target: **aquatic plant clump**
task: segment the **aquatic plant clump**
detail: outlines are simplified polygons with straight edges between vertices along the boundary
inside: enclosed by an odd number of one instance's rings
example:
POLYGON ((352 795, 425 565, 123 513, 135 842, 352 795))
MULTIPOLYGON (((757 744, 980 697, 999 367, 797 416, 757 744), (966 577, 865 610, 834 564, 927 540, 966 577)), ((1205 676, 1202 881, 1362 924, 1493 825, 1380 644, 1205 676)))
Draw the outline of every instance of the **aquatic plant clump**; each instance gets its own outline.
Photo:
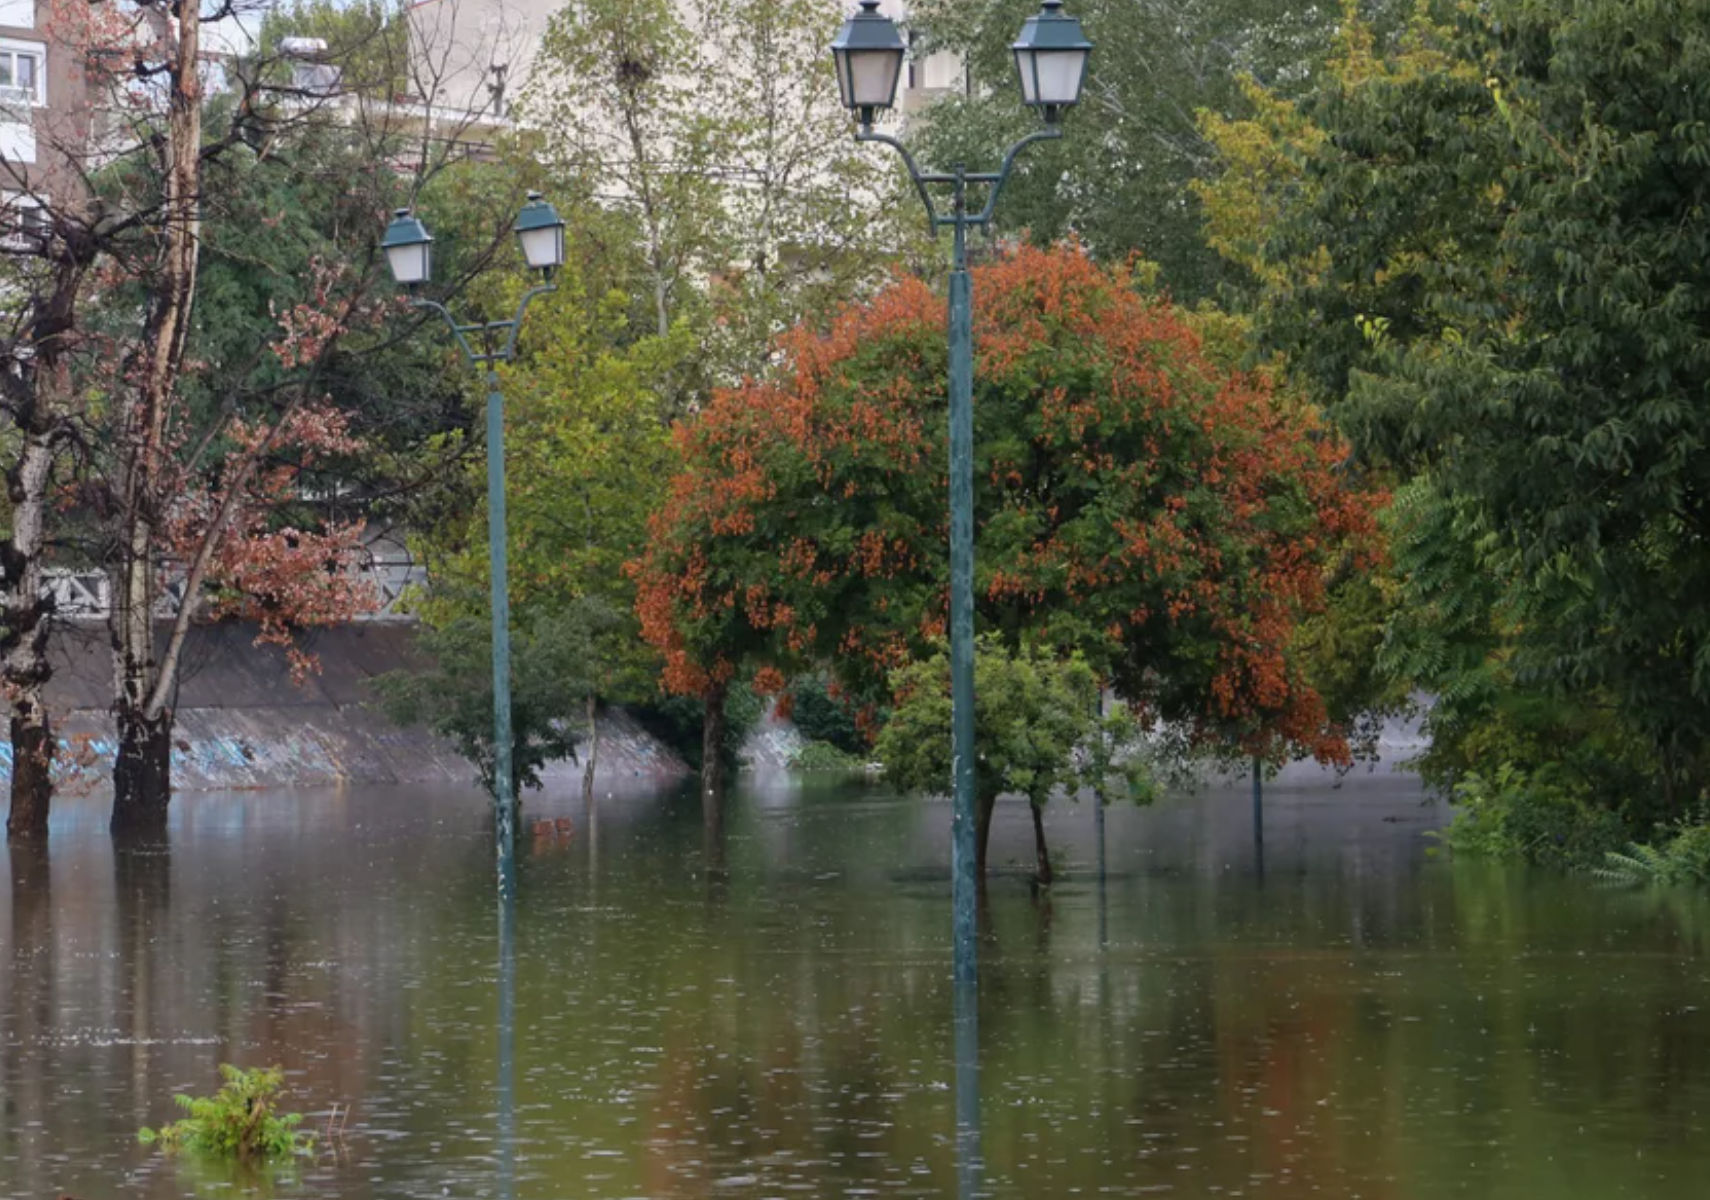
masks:
POLYGON ((1604 865, 1592 873, 1606 882, 1627 885, 1667 885, 1710 886, 1710 824, 1696 824, 1682 827, 1670 837, 1655 844, 1633 843, 1623 851, 1611 851, 1606 854, 1604 865))
POLYGON ((281 1067, 245 1069, 222 1063, 219 1069, 225 1082, 212 1097, 175 1096, 175 1103, 188 1115, 157 1130, 145 1126, 137 1132, 140 1143, 157 1145, 166 1153, 185 1151, 201 1155, 251 1162, 313 1153, 315 1134, 298 1130, 304 1118, 300 1113, 277 1113, 275 1103, 285 1081, 281 1067))

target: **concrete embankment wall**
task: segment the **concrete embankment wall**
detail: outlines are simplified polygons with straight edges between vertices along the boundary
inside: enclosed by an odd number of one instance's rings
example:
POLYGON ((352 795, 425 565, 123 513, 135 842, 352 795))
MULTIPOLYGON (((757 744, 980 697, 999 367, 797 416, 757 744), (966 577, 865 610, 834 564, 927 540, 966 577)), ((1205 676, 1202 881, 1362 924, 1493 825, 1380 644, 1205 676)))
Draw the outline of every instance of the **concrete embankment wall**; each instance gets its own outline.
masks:
MULTIPOLYGON (((320 786, 348 783, 471 783, 475 770, 448 743, 420 730, 398 728, 374 707, 369 683, 375 676, 419 662, 412 626, 399 622, 370 622, 306 634, 298 644, 317 657, 321 671, 295 685, 282 649, 255 645, 255 627, 236 622, 194 628, 187 646, 177 712, 174 759, 175 785, 188 790, 320 786)), ((50 652, 55 671, 48 695, 62 741, 94 755, 70 786, 98 791, 107 787, 114 748, 110 709, 113 677, 110 644, 104 626, 67 623, 56 630, 50 652)), ((656 786, 688 774, 682 762, 620 711, 602 719, 599 780, 602 787, 656 786)), ((549 783, 556 787, 581 778, 577 767, 566 764, 553 770, 549 783)), ((10 776, 11 746, 0 738, 0 776, 10 776)))
MULTIPOLYGON (((407 622, 370 622, 305 634, 298 644, 317 657, 321 671, 293 684, 287 659, 279 647, 255 645, 255 627, 237 622, 195 627, 187 645, 175 736, 174 773, 176 787, 189 790, 252 789, 370 783, 473 785, 475 769, 448 743, 421 730, 396 727, 374 706, 370 682, 376 675, 420 664, 413 627, 407 622)), ((68 782, 68 790, 99 793, 108 788, 114 746, 111 714, 112 666, 107 629, 95 624, 66 624, 57 629, 49 650, 55 671, 48 695, 62 743, 90 750, 93 759, 68 782)), ((690 776, 683 761, 620 710, 601 717, 598 786, 604 791, 651 790, 690 776)), ((769 712, 744 747, 744 765, 762 775, 784 773, 802 739, 792 724, 769 712)), ((1425 746, 1415 721, 1396 721, 1384 730, 1377 773, 1393 773, 1425 746)), ((1310 786, 1335 782, 1335 773, 1307 761, 1286 766, 1276 784, 1310 786)), ((547 768, 545 782, 554 791, 580 787, 581 767, 565 762, 547 768)), ((0 735, 0 780, 10 776, 12 746, 0 735)))

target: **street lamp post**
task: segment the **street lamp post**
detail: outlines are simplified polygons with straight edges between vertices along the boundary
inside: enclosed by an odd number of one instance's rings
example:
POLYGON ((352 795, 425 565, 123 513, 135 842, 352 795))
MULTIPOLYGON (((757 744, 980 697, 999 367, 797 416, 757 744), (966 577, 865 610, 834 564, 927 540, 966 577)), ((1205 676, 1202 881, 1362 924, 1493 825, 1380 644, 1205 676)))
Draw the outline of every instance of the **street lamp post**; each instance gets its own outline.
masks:
MULTIPOLYGON (((411 295, 411 306, 440 314, 471 366, 484 370, 488 391, 486 409, 489 547, 491 596, 494 747, 493 782, 499 887, 502 899, 514 898, 515 868, 515 800, 513 775, 503 405, 497 366, 514 360, 519 329, 529 305, 536 297, 556 290, 550 276, 564 262, 564 224, 549 202, 531 192, 513 227, 528 268, 542 272, 542 283, 525 291, 512 319, 472 324, 459 324, 443 304, 411 295)), ((407 209, 398 209, 380 242, 396 282, 412 292, 430 278, 432 239, 424 224, 407 209)))
MULTIPOLYGON (((564 262, 564 224, 551 205, 532 191, 512 227, 528 268, 541 271, 542 283, 525 291, 511 320, 460 324, 443 304, 411 295, 411 306, 440 314, 471 366, 484 369, 488 389, 486 411, 494 728, 493 781, 498 889, 497 1105, 498 1197, 507 1200, 513 1194, 515 1166, 515 1035, 516 945, 515 789, 513 775, 503 409, 498 364, 514 361, 519 330, 529 305, 536 297, 556 290, 550 276, 564 262)), ((397 209, 380 242, 395 281, 411 292, 430 278, 432 237, 423 223, 407 209, 397 209)))
POLYGON ((1062 0, 1045 0, 1039 13, 1027 19, 1012 49, 1024 103, 1038 111, 1045 126, 1012 144, 996 172, 970 172, 957 163, 950 172, 923 172, 902 142, 873 128, 877 114, 893 106, 906 45, 893 21, 879 12, 879 0, 861 0, 860 10, 847 20, 831 46, 843 103, 856 115, 858 141, 883 143, 899 151, 924 207, 933 234, 946 227, 952 231, 952 269, 949 281, 950 567, 950 620, 952 695, 952 854, 954 979, 968 985, 977 979, 975 858, 976 854, 973 587, 973 456, 971 295, 965 240, 969 228, 989 229, 995 205, 1021 150, 1037 141, 1061 138, 1061 114, 1078 101, 1091 48, 1077 19, 1062 12, 1062 0), (969 184, 987 188, 982 205, 970 211, 967 196, 969 184), (949 190, 950 211, 940 214, 932 198, 934 188, 949 190))

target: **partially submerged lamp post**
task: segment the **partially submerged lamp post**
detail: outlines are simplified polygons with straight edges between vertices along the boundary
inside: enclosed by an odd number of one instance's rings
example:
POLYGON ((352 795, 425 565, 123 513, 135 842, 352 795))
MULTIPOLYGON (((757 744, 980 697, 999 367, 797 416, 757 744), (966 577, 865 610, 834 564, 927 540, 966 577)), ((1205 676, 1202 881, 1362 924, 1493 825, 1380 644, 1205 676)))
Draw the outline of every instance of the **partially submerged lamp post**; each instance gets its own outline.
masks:
POLYGON ((971 298, 965 236, 971 227, 989 228, 995 206, 1020 151, 1034 142, 1061 137, 1060 116, 1078 101, 1091 48, 1077 19, 1062 12, 1062 0, 1045 0, 1041 12, 1027 19, 1012 49, 1025 104, 1038 110, 1045 127, 1021 138, 1008 149, 997 172, 969 172, 959 163, 948 173, 922 172, 902 142, 873 128, 877 114, 892 107, 906 49, 895 23, 878 11, 880 0, 861 0, 860 10, 847 20, 831 46, 842 99, 858 120, 857 141, 889 144, 900 153, 925 207, 932 232, 947 227, 953 231, 953 254, 949 288, 949 361, 952 723, 953 795, 952 841, 954 976, 959 984, 977 979, 975 852, 976 848, 974 703, 971 298), (970 212, 966 192, 969 184, 987 186, 982 206, 970 212), (950 209, 940 215, 933 199, 932 188, 949 188, 950 209))
POLYGON ((514 1182, 515 1102, 514 1081, 516 868, 515 863, 515 801, 513 777, 503 407, 497 364, 514 360, 518 334, 528 306, 537 296, 557 290, 550 277, 564 262, 564 224, 550 203, 532 191, 512 227, 528 268, 540 271, 543 282, 525 291, 511 320, 460 325, 442 304, 413 295, 414 289, 430 279, 432 238, 424 224, 407 209, 397 209, 380 243, 395 281, 412 292, 410 305, 440 314, 472 367, 485 368, 488 391, 486 406, 494 728, 493 781, 499 909, 497 1112, 500 1198, 509 1200, 514 1182))
MULTIPOLYGON (((493 779, 499 883, 502 897, 514 895, 515 849, 515 801, 513 776, 503 411, 497 364, 514 360, 519 329, 529 304, 538 296, 556 290, 550 276, 564 262, 564 224, 550 203, 531 191, 513 227, 527 266, 542 273, 542 283, 525 292, 511 320, 460 325, 441 303, 411 295, 410 305, 440 314, 472 367, 484 368, 488 390, 486 411, 494 721, 493 779)), ((398 209, 380 242, 396 282, 412 292, 431 277, 432 237, 422 222, 407 209, 398 209)))

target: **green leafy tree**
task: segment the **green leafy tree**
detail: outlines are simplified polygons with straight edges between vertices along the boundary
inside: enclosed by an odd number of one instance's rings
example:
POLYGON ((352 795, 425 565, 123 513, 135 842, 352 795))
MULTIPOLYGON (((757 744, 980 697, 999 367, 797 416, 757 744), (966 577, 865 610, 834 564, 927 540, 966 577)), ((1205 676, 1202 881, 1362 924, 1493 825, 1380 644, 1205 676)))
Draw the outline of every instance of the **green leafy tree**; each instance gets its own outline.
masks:
POLYGON ((1456 51, 1453 29, 1433 19, 1435 5, 1423 4, 1390 50, 1351 5, 1310 94, 1294 99, 1246 79, 1248 115, 1237 120, 1204 113, 1201 126, 1218 155, 1219 172, 1194 188, 1202 200, 1209 243, 1256 283, 1245 295, 1259 344, 1286 357, 1292 374, 1351 438, 1365 462, 1411 471, 1416 464, 1421 432, 1394 418, 1391 405, 1362 385, 1380 365, 1384 345, 1436 341, 1480 313, 1489 316, 1502 276, 1495 263, 1505 200, 1500 181, 1504 149, 1489 121, 1491 101, 1481 63, 1456 51))
POLYGON ((775 339, 798 322, 819 320, 853 297, 872 293, 898 261, 917 261, 925 255, 924 223, 904 200, 896 161, 886 151, 854 142, 850 119, 840 100, 828 46, 844 14, 818 0, 701 0, 696 10, 703 51, 713 65, 697 96, 718 119, 715 166, 720 180, 718 242, 708 253, 718 278, 710 297, 715 312, 708 333, 716 338, 723 377, 732 380, 760 371, 770 360, 775 339))
MULTIPOLYGON (((1054 791, 1065 788, 1074 793, 1080 781, 1075 755, 1098 728, 1098 683, 1092 668, 1079 655, 1061 659, 1038 647, 1006 648, 1001 639, 987 635, 978 640, 975 659, 976 793, 976 875, 985 878, 991 821, 997 799, 1008 792, 1024 796, 1030 804, 1036 847, 1036 877, 1041 884, 1052 883, 1053 873, 1044 831, 1042 810, 1054 791)), ((896 669, 889 681, 897 702, 874 747, 890 781, 906 791, 942 793, 951 775, 951 693, 948 655, 941 646, 929 657, 896 669)))
POLYGON ((551 19, 524 103, 540 130, 539 151, 559 174, 585 181, 594 202, 627 217, 636 240, 655 333, 664 337, 678 321, 694 327, 700 343, 693 370, 681 372, 679 406, 689 407, 711 381, 732 382, 766 364, 772 339, 794 323, 827 311, 828 301, 877 284, 907 238, 895 212, 896 175, 887 161, 852 141, 825 50, 838 14, 808 0, 744 0, 734 6, 622 0, 574 0, 551 19))
MULTIPOLYGON (((402 183, 375 155, 366 138, 334 122, 317 120, 299 125, 265 152, 232 151, 211 174, 198 261, 197 296, 187 350, 198 367, 179 382, 183 401, 199 424, 217 424, 223 412, 242 402, 259 402, 290 387, 296 369, 276 352, 282 316, 315 299, 329 277, 364 277, 364 302, 384 303, 393 291, 377 261, 374 229, 387 205, 405 199, 402 183)), ((426 336, 408 336, 405 317, 345 327, 326 344, 315 366, 314 386, 333 407, 346 414, 368 450, 327 463, 306 490, 341 496, 352 509, 382 498, 394 508, 435 475, 428 440, 469 426, 472 411, 461 376, 445 371, 447 347, 426 336)), ((448 236, 440 264, 457 280, 477 279, 493 267, 491 249, 500 233, 486 214, 522 193, 523 183, 503 168, 482 164, 452 167, 426 185, 420 204, 432 219, 470 231, 461 240, 448 236)))
MULTIPOLYGON (((1231 370, 1204 351, 1198 333, 1167 303, 1143 295, 1128 270, 1103 270, 1073 248, 1026 249, 975 271, 975 597, 980 625, 1012 645, 1033 644, 1080 654, 1146 719, 1173 722, 1203 751, 1346 760, 1347 742, 1291 652, 1298 621, 1321 608, 1330 567, 1372 557, 1376 499, 1337 471, 1345 451, 1309 411, 1276 395, 1265 376, 1231 370)), ((664 654, 667 689, 702 696, 752 672, 761 691, 780 691, 789 673, 821 665, 834 673, 868 720, 889 700, 889 674, 944 633, 947 608, 943 302, 919 281, 906 280, 843 315, 824 336, 802 331, 770 378, 719 395, 681 437, 682 459, 637 570, 642 634, 664 654)))
MULTIPOLYGON (((1701 802, 1710 784, 1710 558, 1705 548, 1710 478, 1695 448, 1707 438, 1705 311, 1710 302, 1700 267, 1710 234, 1702 203, 1710 180, 1710 142, 1695 115, 1705 98, 1706 47, 1678 34, 1705 19, 1703 3, 1520 3, 1513 1, 1419 16, 1400 52, 1341 75, 1305 109, 1325 135, 1310 152, 1264 253, 1288 280, 1266 297, 1259 321, 1369 458, 1428 473, 1452 527, 1477 544, 1476 564, 1497 564, 1498 599, 1485 606, 1491 576, 1458 569, 1439 581, 1462 597, 1441 609, 1452 620, 1490 608, 1496 646, 1471 675, 1423 675, 1424 683, 1464 691, 1495 674, 1513 705, 1555 724, 1558 748, 1571 728, 1602 723, 1613 741, 1640 743, 1646 783, 1603 796, 1641 829, 1701 802)), ((1426 577, 1435 564, 1401 557, 1399 568, 1426 577)), ((1413 554, 1433 554, 1425 540, 1410 540, 1413 554)))
MULTIPOLYGON (((1160 266, 1162 284, 1180 299, 1193 300, 1214 294, 1219 285, 1239 278, 1206 243, 1200 207, 1189 184, 1215 174, 1218 156, 1199 124, 1202 112, 1234 120, 1248 114, 1250 99, 1240 80, 1253 76, 1284 96, 1296 96, 1310 85, 1342 15, 1335 4, 1312 0, 1081 0, 1071 5, 1095 45, 1080 111, 1066 119, 1072 135, 1029 152, 997 213, 1000 228, 1051 241, 1072 231, 1100 255, 1113 261, 1137 250, 1160 266)), ((986 164, 1036 118, 1020 104, 1009 47, 1024 19, 1038 10, 1036 0, 925 0, 910 6, 911 21, 922 37, 920 49, 949 48, 965 58, 971 85, 967 96, 951 94, 927 109, 925 134, 932 162, 986 164)), ((1402 0, 1372 0, 1360 6, 1388 25, 1402 0)))
POLYGON ((693 86, 700 77, 693 31, 670 0, 575 0, 553 16, 540 48, 524 106, 543 133, 543 146, 565 173, 598 182, 601 200, 632 218, 645 271, 655 333, 662 338, 697 300, 693 278, 705 265, 704 249, 715 240, 719 219, 716 184, 712 176, 716 116, 697 102, 693 86))
POLYGON ((816 672, 801 676, 792 682, 788 696, 789 714, 798 730, 808 739, 825 743, 850 756, 862 754, 869 749, 870 741, 862 732, 856 720, 856 713, 827 674, 816 672))
MULTIPOLYGON (((276 56, 284 38, 320 39, 326 47, 314 60, 337 69, 339 89, 387 102, 410 93, 410 33, 406 6, 394 0, 293 0, 265 12, 255 41, 262 55, 276 56)), ((292 87, 291 63, 282 57, 274 69, 281 87, 292 87)))
MULTIPOLYGON (((532 732, 517 731, 519 746, 530 736, 540 753, 567 754, 575 738, 548 735, 541 724, 572 722, 580 732, 585 792, 591 796, 598 753, 599 703, 650 700, 657 668, 653 652, 636 636, 634 585, 622 568, 645 541, 647 515, 660 499, 672 460, 658 383, 687 352, 685 331, 628 341, 627 298, 617 291, 590 298, 573 264, 558 276, 559 292, 533 307, 523 356, 506 374, 507 495, 512 607, 520 624, 538 630, 554 645, 567 646, 572 633, 583 638, 565 694, 581 706, 574 715, 549 702, 532 732)), ((466 639, 450 631, 488 621, 488 554, 483 465, 470 462, 462 502, 452 506, 416 540, 430 571, 431 591, 418 607, 436 633, 431 646, 461 654, 466 639)), ((520 643, 512 657, 519 663, 535 651, 520 643)))
MULTIPOLYGON (((598 680, 588 648, 608 639, 621 627, 621 617, 594 600, 519 613, 512 636, 512 794, 519 798, 524 788, 541 788, 541 769, 555 761, 575 758, 590 699, 597 698, 598 680)), ((491 793, 495 783, 491 625, 485 616, 460 615, 423 629, 419 644, 433 665, 423 670, 398 670, 379 677, 373 682, 383 711, 398 724, 422 726, 451 741, 477 768, 481 784, 491 793)))

